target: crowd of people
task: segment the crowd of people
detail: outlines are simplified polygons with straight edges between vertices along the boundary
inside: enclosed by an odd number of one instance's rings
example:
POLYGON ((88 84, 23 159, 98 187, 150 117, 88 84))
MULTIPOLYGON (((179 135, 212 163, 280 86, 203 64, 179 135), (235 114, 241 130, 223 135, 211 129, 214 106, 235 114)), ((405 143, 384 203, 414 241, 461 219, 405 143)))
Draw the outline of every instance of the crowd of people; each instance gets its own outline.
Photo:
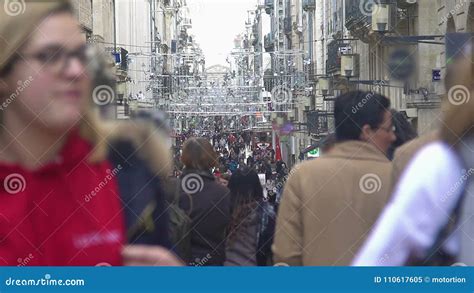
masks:
MULTIPOLYGON (((286 265, 290 266, 377 265, 450 265, 456 262, 474 266, 473 183, 473 142, 474 98, 464 104, 446 103, 441 126, 433 133, 418 138, 405 118, 391 109, 389 98, 373 92, 353 91, 337 96, 334 107, 335 133, 322 141, 320 158, 300 163, 289 170, 270 148, 257 148, 251 133, 226 133, 222 131, 206 137, 197 137, 192 130, 179 136, 172 151, 166 143, 169 133, 163 125, 145 117, 131 121, 107 122, 100 119, 91 98, 96 75, 86 67, 90 61, 84 36, 74 16, 71 4, 67 0, 41 2, 27 1, 24 15, 13 16, 0 12, 0 78, 1 113, 0 151, 0 265, 18 266, 28 257, 28 265, 64 266, 83 265, 247 266, 286 265), (29 81, 20 90, 18 81, 29 81)), ((473 93, 472 64, 464 54, 452 60, 448 74, 447 87, 461 85, 473 93)))

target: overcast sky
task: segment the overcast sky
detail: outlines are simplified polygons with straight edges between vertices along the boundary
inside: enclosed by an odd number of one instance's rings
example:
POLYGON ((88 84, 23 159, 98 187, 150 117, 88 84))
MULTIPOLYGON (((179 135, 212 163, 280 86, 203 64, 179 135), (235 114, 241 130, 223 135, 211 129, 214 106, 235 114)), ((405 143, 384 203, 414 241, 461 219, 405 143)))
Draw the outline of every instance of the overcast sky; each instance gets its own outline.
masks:
POLYGON ((245 31, 245 21, 247 18, 247 10, 254 10, 259 0, 187 0, 187 4, 190 9, 193 26, 191 33, 195 34, 196 38, 206 57, 206 68, 218 64, 227 65, 225 61, 227 56, 234 47, 234 40, 235 36, 245 31))

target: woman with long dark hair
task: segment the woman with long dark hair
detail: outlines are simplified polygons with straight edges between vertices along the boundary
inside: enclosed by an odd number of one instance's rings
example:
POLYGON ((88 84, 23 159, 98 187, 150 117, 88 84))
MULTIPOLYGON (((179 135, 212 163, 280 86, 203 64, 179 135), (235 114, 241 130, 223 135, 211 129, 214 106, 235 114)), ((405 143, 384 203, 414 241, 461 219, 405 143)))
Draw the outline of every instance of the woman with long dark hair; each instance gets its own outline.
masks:
POLYGON ((264 197, 263 190, 258 175, 254 170, 247 168, 240 168, 231 177, 228 186, 231 192, 231 220, 228 229, 228 233, 226 241, 226 260, 225 265, 230 266, 258 266, 270 265, 272 256, 271 249, 275 224, 275 214, 273 206, 264 197))

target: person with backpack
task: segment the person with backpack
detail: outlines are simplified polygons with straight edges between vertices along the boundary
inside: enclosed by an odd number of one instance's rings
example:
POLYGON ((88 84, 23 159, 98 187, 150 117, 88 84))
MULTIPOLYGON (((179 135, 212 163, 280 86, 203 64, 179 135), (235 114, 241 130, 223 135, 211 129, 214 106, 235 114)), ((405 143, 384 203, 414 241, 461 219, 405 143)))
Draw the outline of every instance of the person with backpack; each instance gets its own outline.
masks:
POLYGON ((218 157, 209 141, 204 138, 189 138, 183 146, 182 161, 185 167, 182 174, 178 179, 179 197, 179 205, 181 209, 187 212, 191 220, 190 231, 190 257, 184 259, 189 265, 210 266, 222 266, 225 260, 225 234, 230 218, 230 194, 229 189, 218 182, 210 170, 218 165, 218 157))

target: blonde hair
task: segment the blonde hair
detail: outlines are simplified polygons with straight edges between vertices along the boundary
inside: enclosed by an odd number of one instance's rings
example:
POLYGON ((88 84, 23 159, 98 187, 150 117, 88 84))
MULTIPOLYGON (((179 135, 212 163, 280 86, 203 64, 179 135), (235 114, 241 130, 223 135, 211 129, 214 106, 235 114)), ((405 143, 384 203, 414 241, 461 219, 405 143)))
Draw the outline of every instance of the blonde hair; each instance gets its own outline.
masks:
POLYGON ((173 167, 171 151, 163 142, 165 139, 163 133, 154 126, 152 122, 140 121, 131 121, 127 120, 123 121, 107 121, 100 118, 96 110, 91 106, 87 111, 83 119, 80 123, 80 136, 90 142, 93 147, 88 159, 88 163, 97 163, 107 159, 110 146, 114 141, 126 141, 131 142, 136 150, 136 154, 147 163, 153 173, 165 180, 173 167))

